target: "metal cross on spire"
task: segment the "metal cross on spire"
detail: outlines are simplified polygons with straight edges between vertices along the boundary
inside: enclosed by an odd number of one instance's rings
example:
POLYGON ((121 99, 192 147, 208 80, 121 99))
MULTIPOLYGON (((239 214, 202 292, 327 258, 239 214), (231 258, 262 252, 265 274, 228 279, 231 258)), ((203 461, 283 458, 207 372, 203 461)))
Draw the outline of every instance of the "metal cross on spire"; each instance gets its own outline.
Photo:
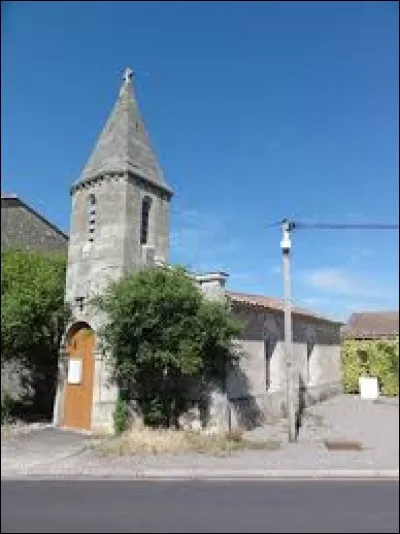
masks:
POLYGON ((127 67, 124 72, 124 74, 123 78, 125 83, 129 83, 131 81, 133 74, 133 72, 131 68, 127 67))

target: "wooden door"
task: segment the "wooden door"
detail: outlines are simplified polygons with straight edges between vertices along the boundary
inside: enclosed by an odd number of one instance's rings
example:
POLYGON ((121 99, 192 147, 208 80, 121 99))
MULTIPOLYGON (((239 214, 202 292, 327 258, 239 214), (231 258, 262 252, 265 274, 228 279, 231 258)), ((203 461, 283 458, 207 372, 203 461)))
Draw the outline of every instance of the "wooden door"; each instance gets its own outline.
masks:
POLYGON ((93 388, 94 360, 93 353, 95 342, 95 337, 93 331, 88 327, 82 327, 72 335, 67 349, 68 357, 68 368, 64 410, 64 419, 63 426, 70 428, 74 428, 90 430, 91 426, 91 414, 93 398, 93 388))

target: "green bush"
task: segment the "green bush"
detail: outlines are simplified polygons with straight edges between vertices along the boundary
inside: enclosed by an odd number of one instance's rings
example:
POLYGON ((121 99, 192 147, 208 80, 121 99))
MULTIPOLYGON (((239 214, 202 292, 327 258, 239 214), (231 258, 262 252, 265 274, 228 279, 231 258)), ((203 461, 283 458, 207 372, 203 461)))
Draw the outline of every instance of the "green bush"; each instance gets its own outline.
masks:
POLYGON ((387 396, 398 396, 399 384, 399 342, 397 338, 396 340, 383 340, 371 341, 373 340, 359 341, 347 340, 343 343, 342 350, 342 375, 344 392, 354 394, 359 393, 359 386, 358 379, 362 376, 370 376, 377 377, 381 394, 387 396))
POLYGON ((116 403, 116 407, 114 413, 114 429, 115 435, 119 435, 126 430, 127 426, 128 413, 127 408, 126 402, 119 397, 116 403))
POLYGON ((65 255, 51 254, 18 250, 1 251, 1 362, 14 362, 29 372, 26 386, 31 386, 33 393, 24 399, 24 418, 30 411, 45 417, 51 417, 56 384, 59 345, 69 313, 65 303, 65 281, 66 259, 65 255))
POLYGON ((236 364, 239 357, 233 342, 240 332, 242 326, 232 314, 227 304, 205 299, 198 287, 182 268, 147 268, 147 269, 128 275, 109 285, 105 292, 92 299, 92 303, 107 319, 99 334, 103 346, 109 356, 113 371, 113 378, 133 391, 146 424, 155 427, 179 427, 179 415, 185 411, 191 383, 198 384, 202 392, 212 383, 223 384, 227 365, 236 364))

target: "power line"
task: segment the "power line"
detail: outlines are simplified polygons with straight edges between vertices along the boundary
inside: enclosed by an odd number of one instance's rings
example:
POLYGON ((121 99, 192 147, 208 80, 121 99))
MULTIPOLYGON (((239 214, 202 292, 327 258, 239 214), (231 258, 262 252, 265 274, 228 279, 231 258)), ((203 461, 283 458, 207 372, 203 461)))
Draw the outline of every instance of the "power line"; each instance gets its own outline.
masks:
POLYGON ((277 221, 269 223, 265 226, 268 228, 279 227, 282 225, 282 220, 278 221, 277 221))
POLYGON ((288 222, 290 230, 309 229, 334 230, 399 230, 399 224, 366 223, 310 223, 293 221, 285 218, 284 220, 272 222, 267 224, 267 228, 282 226, 283 223, 288 222))
POLYGON ((394 230, 399 229, 399 224, 387 224, 365 223, 354 224, 342 223, 334 224, 336 223, 307 223, 297 222, 293 221, 292 224, 292 229, 336 229, 340 230, 345 229, 376 230, 394 230))

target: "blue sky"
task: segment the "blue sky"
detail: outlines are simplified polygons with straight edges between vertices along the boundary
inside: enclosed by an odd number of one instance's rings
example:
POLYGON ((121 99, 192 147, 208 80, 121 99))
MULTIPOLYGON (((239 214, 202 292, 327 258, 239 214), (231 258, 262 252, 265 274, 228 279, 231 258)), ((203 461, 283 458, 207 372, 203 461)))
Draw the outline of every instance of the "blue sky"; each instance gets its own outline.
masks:
MULTIPOLYGON (((118 93, 123 71, 127 64, 134 69, 138 100, 166 178, 175 191, 171 208, 171 261, 199 270, 225 269, 230 275, 229 286, 234 290, 282 296, 280 232, 266 225, 287 216, 297 221, 355 223, 398 223, 399 182, 398 37, 398 3, 392 2, 2 2, 2 32, 1 170, 3 191, 16 193, 63 229, 68 231, 70 203, 69 186, 79 176, 118 93)), ((398 232, 368 231, 303 231, 293 235, 293 297, 296 302, 342 319, 355 309, 398 309, 398 232)))

